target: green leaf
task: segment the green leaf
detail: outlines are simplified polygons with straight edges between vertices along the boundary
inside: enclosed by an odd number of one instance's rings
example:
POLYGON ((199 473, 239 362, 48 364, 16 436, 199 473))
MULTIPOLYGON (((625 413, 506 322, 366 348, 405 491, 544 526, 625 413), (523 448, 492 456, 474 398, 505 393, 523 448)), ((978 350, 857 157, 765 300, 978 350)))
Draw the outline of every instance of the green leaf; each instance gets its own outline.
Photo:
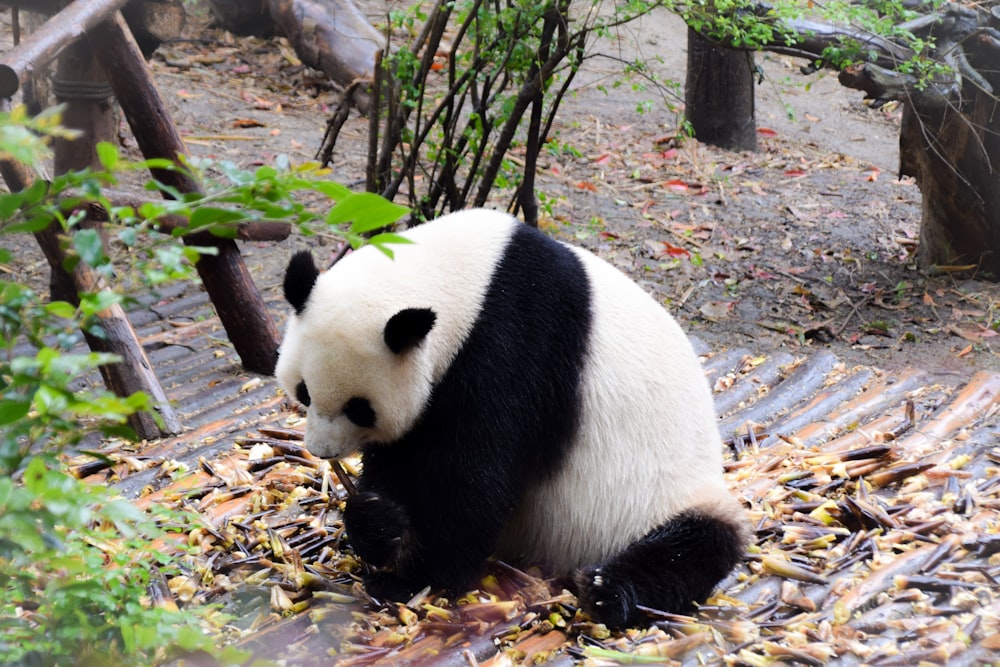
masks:
POLYGON ((138 231, 133 227, 127 227, 120 230, 118 234, 118 238, 125 246, 130 247, 135 246, 138 240, 138 231))
POLYGON ((54 301, 45 305, 45 311, 54 316, 65 319, 72 319, 76 313, 76 307, 71 303, 64 301, 54 301))
POLYGON ((315 190, 325 195, 334 201, 338 202, 352 195, 352 191, 348 188, 338 183, 327 181, 322 181, 309 184, 310 188, 315 190))
POLYGON ((135 167, 140 169, 144 168, 149 170, 158 169, 172 171, 177 171, 178 169, 175 162, 167 158, 151 158, 139 162, 134 165, 135 167))
POLYGON ((80 309, 86 315, 93 315, 98 313, 113 305, 123 303, 124 296, 110 290, 103 290, 99 292, 81 295, 80 309))
POLYGON ((412 240, 397 234, 387 232, 375 235, 369 239, 368 243, 374 246, 379 250, 390 258, 395 257, 391 245, 413 244, 412 240))
POLYGON ((107 504, 102 508, 101 513, 104 517, 115 523, 118 530, 127 536, 132 537, 135 533, 131 525, 140 522, 145 518, 145 514, 139 510, 136 506, 129 502, 124 500, 118 500, 107 504))
POLYGON ((98 267, 105 259, 105 257, 102 240, 98 230, 94 229, 81 229, 73 235, 73 246, 82 261, 92 267, 98 267))
POLYGON ((0 477, 0 509, 5 508, 8 504, 13 491, 13 481, 9 476, 0 477))
POLYGON ((333 225, 351 222, 351 233, 359 234, 389 226, 410 212, 410 209, 393 203, 376 194, 364 192, 353 194, 337 203, 326 217, 327 224, 333 225))
POLYGON ((23 222, 4 227, 4 231, 10 233, 32 233, 46 229, 52 222, 54 218, 51 214, 44 213, 33 217, 23 222))
POLYGON ((27 401, 4 400, 0 402, 0 425, 9 424, 24 418, 30 410, 31 406, 31 400, 27 401))
POLYGON ((238 222, 243 220, 247 217, 242 212, 235 210, 206 206, 201 206, 196 208, 190 216, 189 223, 192 229, 196 229, 213 224, 238 222))
POLYGON ((117 148, 114 144, 107 142, 99 142, 96 147, 97 156, 100 162, 106 170, 113 171, 118 164, 120 155, 117 148))
POLYGON ((19 193, 0 194, 0 220, 5 220, 11 217, 21 207, 24 197, 19 193))
POLYGON ((235 224, 218 224, 209 228, 209 232, 216 237, 226 239, 237 239, 237 228, 235 224))

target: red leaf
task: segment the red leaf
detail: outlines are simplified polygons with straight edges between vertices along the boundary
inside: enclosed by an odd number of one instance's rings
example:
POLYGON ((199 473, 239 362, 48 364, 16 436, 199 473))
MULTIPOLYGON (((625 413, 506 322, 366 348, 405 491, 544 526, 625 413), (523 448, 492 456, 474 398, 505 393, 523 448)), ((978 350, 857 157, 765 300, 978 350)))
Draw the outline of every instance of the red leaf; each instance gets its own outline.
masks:
POLYGON ((784 175, 788 177, 801 177, 806 175, 806 172, 800 169, 789 169, 784 172, 784 175))
POLYGON ((779 134, 774 130, 766 127, 762 127, 757 129, 757 133, 763 136, 776 136, 779 134))
POLYGON ((598 190, 597 186, 593 182, 587 181, 582 181, 577 183, 576 187, 579 189, 584 190, 595 192, 598 190))
POLYGON ((600 156, 594 160, 594 163, 601 165, 609 163, 611 160, 611 154, 605 153, 600 156))
POLYGON ((682 247, 674 245, 666 241, 662 241, 652 242, 651 240, 650 244, 653 248, 657 259, 664 257, 679 258, 687 258, 692 255, 689 251, 682 247))
POLYGON ((756 278, 761 279, 776 279, 777 276, 764 269, 759 268, 751 264, 751 275, 756 278))
POLYGON ((662 184, 665 188, 681 192, 686 192, 689 187, 684 181, 677 179, 673 179, 666 181, 662 184))

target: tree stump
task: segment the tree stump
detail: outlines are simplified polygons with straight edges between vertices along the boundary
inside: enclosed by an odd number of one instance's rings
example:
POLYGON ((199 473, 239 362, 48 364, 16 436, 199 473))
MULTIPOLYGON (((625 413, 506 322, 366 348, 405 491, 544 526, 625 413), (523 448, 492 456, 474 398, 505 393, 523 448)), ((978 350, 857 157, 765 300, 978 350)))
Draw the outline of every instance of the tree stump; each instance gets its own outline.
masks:
POLYGON ((689 28, 688 39, 687 73, 685 83, 685 116, 699 141, 732 150, 757 150, 757 140, 754 110, 754 65, 752 53, 730 49, 711 42, 689 28))

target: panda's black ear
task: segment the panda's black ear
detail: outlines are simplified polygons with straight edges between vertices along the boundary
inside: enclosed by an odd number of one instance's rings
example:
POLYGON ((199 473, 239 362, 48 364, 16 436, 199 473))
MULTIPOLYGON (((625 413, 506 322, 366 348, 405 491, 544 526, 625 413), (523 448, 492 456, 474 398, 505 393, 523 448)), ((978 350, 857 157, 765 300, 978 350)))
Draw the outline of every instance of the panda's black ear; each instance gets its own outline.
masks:
POLYGON ((294 309, 297 315, 301 315, 319 274, 310 251, 304 250, 296 253, 289 262, 284 279, 283 286, 285 298, 294 309))
POLYGON ((408 308, 398 312, 389 319, 384 330, 384 341, 393 353, 400 354, 418 345, 431 330, 436 320, 436 314, 430 308, 408 308))

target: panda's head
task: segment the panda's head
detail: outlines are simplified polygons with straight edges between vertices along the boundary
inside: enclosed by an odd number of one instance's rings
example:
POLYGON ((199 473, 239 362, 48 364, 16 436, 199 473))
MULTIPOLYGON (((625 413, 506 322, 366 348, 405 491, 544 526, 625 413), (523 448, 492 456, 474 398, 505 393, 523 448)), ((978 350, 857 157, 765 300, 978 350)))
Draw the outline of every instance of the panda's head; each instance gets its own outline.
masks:
MULTIPOLYGON (((319 273, 308 250, 292 257, 284 281, 284 296, 294 309, 280 351, 276 375, 285 392, 307 408, 306 448, 315 455, 336 459, 353 452, 366 443, 390 443, 402 437, 418 419, 431 394, 434 370, 425 345, 438 317, 430 307, 403 307, 366 290, 352 270, 319 273)), ((338 264, 356 264, 350 256, 338 264)))

